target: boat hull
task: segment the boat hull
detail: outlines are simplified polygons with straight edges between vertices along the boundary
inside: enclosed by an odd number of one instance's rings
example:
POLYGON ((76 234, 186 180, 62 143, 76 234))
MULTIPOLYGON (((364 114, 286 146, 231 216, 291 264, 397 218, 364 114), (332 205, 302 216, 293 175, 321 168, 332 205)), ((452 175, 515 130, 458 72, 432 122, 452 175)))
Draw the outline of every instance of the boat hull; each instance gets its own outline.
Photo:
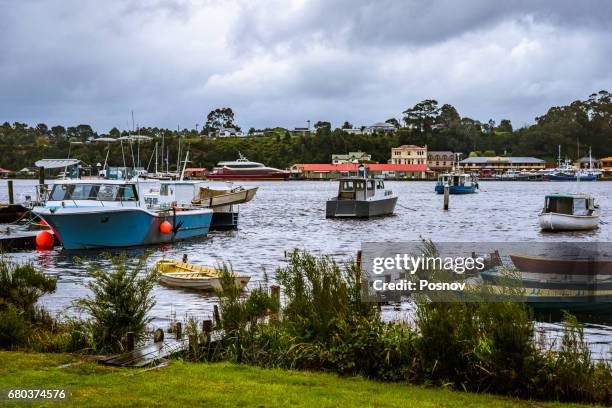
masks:
POLYGON ((52 229, 65 249, 78 249, 124 247, 164 243, 203 236, 209 232, 213 211, 209 209, 203 209, 188 211, 167 211, 158 213, 149 211, 139 207, 123 208, 114 208, 95 207, 91 208, 53 208, 35 209, 34 212, 43 218, 52 229), (160 223, 167 221, 173 225, 173 229, 170 233, 164 234, 160 231, 160 223))
MULTIPOLYGON (((471 185, 473 186, 449 186, 449 194, 467 194, 476 193, 477 189, 475 185, 471 185)), ((444 186, 439 184, 435 186, 435 192, 439 194, 443 194, 444 192, 444 186)))
MULTIPOLYGON (((577 176, 565 175, 549 175, 548 178, 549 181, 577 181, 577 176)), ((580 181, 595 181, 597 180, 597 176, 593 175, 587 175, 585 176, 580 176, 580 181)))
POLYGON ((241 180, 239 181, 258 180, 263 181, 267 180, 278 181, 287 180, 289 177, 289 173, 279 172, 256 173, 224 172, 219 173, 212 173, 208 174, 207 178, 211 180, 241 180))
POLYGON ((592 230, 598 228, 599 220, 599 215, 584 215, 584 216, 553 213, 541 213, 539 216, 539 223, 542 230, 553 231, 592 230))
MULTIPOLYGON (((161 274, 160 281, 164 284, 168 286, 186 289, 208 291, 222 290, 221 279, 217 277, 195 278, 183 278, 178 275, 172 276, 173 274, 169 273, 167 274, 161 274)), ((239 289, 243 289, 248 284, 250 277, 241 276, 234 278, 234 285, 239 289)))
POLYGON ((398 199, 397 195, 375 200, 344 200, 332 199, 327 201, 326 208, 326 218, 368 218, 393 214, 398 199))
POLYGON ((570 259, 554 258, 537 256, 517 255, 511 254, 510 257, 513 263, 520 271, 540 274, 575 275, 608 275, 612 276, 612 260, 606 259, 570 259))
POLYGON ((210 227, 210 230, 217 231, 236 230, 238 227, 239 213, 236 211, 220 211, 214 210, 210 227))

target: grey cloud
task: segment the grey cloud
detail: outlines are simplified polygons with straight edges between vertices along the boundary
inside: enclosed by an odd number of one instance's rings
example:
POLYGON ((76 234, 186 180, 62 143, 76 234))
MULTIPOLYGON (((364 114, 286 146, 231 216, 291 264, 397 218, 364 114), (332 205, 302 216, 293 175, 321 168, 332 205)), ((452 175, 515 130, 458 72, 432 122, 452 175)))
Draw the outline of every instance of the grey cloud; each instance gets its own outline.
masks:
POLYGON ((69 125, 86 122, 104 131, 113 126, 126 127, 130 109, 135 109, 138 123, 154 126, 192 126, 214 107, 232 105, 242 126, 297 126, 308 120, 326 119, 338 124, 347 119, 357 126, 399 115, 402 110, 422 99, 432 97, 455 105, 462 114, 480 119, 508 117, 519 125, 530 122, 550 106, 566 103, 612 85, 612 33, 608 23, 612 18, 612 3, 605 1, 518 1, 452 0, 410 1, 323 0, 263 2, 244 0, 195 2, 186 0, 105 1, 103 8, 98 1, 86 0, 12 2, 0 0, 3 23, 0 27, 0 120, 69 125))

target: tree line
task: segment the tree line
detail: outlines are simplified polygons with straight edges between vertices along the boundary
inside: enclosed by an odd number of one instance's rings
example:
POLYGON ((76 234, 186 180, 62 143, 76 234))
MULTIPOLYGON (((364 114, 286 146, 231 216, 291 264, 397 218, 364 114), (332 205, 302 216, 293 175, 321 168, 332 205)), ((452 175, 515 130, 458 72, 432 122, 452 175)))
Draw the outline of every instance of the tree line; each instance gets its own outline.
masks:
POLYGON ((84 124, 68 127, 57 125, 51 127, 43 123, 32 126, 20 122, 0 124, 0 150, 8 154, 0 155, 0 167, 15 170, 30 166, 42 158, 77 158, 91 165, 104 162, 107 156, 110 165, 132 165, 136 161, 132 156, 140 158, 140 166, 154 170, 155 143, 158 147, 158 163, 162 162, 160 149, 163 138, 165 148, 164 155, 169 157, 170 169, 176 168, 179 144, 183 153, 187 147, 190 152, 190 167, 213 167, 218 161, 235 159, 239 151, 251 160, 260 161, 272 166, 285 168, 297 163, 329 163, 333 154, 361 150, 371 154, 373 160, 384 163, 390 158, 390 148, 405 144, 427 145, 429 150, 447 150, 467 155, 483 155, 532 156, 554 161, 560 144, 565 157, 574 158, 586 155, 590 146, 594 157, 612 156, 612 94, 603 90, 583 100, 578 100, 564 106, 551 107, 546 113, 535 118, 535 124, 515 129, 509 119, 501 119, 498 124, 492 119, 484 122, 460 115, 456 108, 449 104, 440 104, 434 99, 424 100, 405 110, 401 119, 390 118, 386 121, 396 128, 396 132, 376 132, 372 134, 356 134, 346 132, 353 127, 347 122, 334 130, 329 122, 321 121, 315 123, 313 132, 296 134, 284 128, 263 129, 263 136, 249 137, 207 138, 200 137, 220 127, 238 127, 234 122, 234 114, 231 108, 220 108, 210 112, 201 131, 194 129, 172 130, 154 127, 138 128, 138 134, 152 137, 152 142, 127 142, 104 145, 88 143, 91 139, 102 137, 119 137, 136 133, 113 128, 106 134, 98 134, 90 125, 84 124))

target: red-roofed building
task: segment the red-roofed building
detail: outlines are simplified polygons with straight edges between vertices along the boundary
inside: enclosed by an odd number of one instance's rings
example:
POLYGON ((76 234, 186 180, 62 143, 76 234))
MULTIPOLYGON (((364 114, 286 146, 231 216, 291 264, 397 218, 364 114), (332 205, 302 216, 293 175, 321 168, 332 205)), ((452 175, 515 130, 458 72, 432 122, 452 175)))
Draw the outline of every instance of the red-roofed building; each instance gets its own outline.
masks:
POLYGON ((186 168, 185 171, 185 176, 190 179, 204 179, 208 173, 208 170, 205 168, 186 168))
MULTIPOLYGON (((292 176, 295 178, 316 179, 335 179, 344 176, 357 176, 358 172, 359 164, 354 164, 295 164, 291 169, 292 176)), ((426 164, 365 164, 366 168, 369 174, 375 176, 382 176, 387 179, 426 179, 426 174, 430 172, 426 164)))
POLYGON ((13 171, 1 168, 0 169, 0 178, 7 178, 10 176, 14 175, 16 173, 13 171))

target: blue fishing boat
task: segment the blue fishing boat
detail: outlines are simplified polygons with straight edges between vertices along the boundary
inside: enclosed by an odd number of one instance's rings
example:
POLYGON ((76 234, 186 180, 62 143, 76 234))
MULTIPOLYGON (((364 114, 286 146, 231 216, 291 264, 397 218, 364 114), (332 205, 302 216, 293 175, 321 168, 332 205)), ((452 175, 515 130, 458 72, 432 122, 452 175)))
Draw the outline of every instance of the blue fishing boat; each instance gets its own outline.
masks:
POLYGON ((203 236, 209 232, 213 210, 208 208, 188 208, 167 206, 163 207, 148 205, 144 202, 144 192, 152 183, 143 182, 136 180, 62 180, 53 184, 42 205, 33 208, 33 212, 42 218, 51 228, 65 249, 77 249, 136 246, 169 242, 203 236))
POLYGON ((449 194, 466 194, 475 193, 479 187, 477 178, 475 175, 464 173, 445 173, 438 176, 438 180, 434 191, 439 194, 443 194, 445 186, 449 186, 449 194))

